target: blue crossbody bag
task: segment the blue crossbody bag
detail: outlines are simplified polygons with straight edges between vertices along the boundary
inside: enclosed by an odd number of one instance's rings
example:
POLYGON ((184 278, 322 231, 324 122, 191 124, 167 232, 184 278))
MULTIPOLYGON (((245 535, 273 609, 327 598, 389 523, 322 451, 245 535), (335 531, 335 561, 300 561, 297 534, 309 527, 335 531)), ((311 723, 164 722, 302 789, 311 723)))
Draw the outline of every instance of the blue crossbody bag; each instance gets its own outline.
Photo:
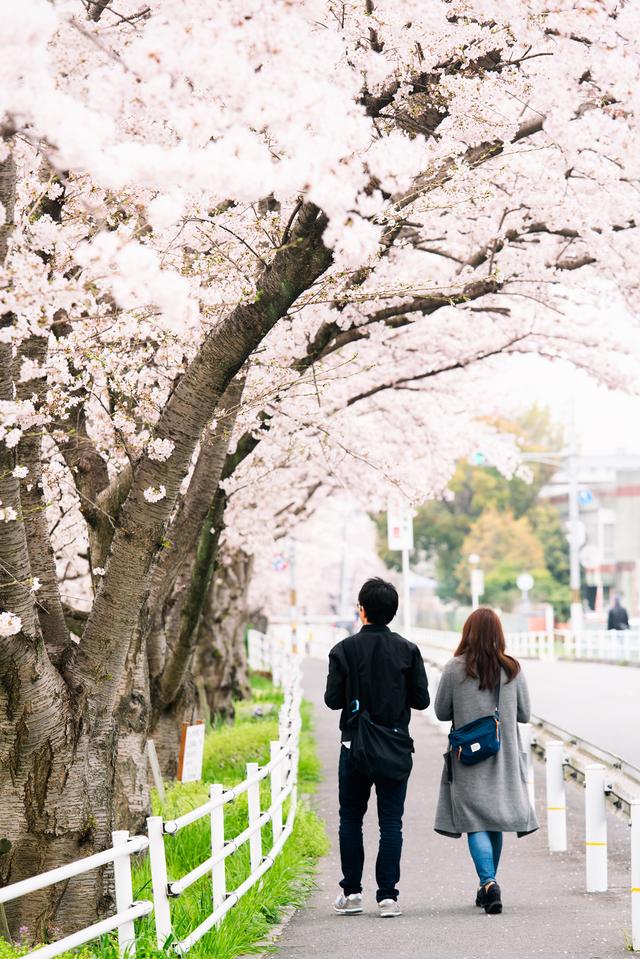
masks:
POLYGON ((485 716, 464 725, 456 729, 453 722, 448 738, 450 745, 450 755, 465 765, 474 765, 496 754, 500 749, 501 737, 499 709, 500 693, 500 679, 495 689, 496 699, 496 705, 493 715, 485 716))

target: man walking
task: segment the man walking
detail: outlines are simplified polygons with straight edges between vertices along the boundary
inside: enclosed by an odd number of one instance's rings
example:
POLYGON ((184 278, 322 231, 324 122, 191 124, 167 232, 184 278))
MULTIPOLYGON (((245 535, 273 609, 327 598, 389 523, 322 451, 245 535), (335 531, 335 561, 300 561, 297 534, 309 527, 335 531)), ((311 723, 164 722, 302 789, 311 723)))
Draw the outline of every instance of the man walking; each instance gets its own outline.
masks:
POLYGON ((417 646, 388 629, 398 609, 398 593, 393 585, 378 578, 366 580, 358 596, 358 608, 362 626, 359 632, 338 643, 330 652, 325 702, 330 709, 341 709, 340 725, 342 741, 339 764, 339 842, 343 877, 340 883, 342 890, 333 907, 341 916, 362 913, 362 877, 364 858, 362 826, 372 786, 376 789, 380 839, 376 867, 378 909, 381 917, 399 917, 398 888, 402 842, 402 819, 411 763, 412 741, 408 735, 411 708, 425 710, 430 701, 424 664, 417 646))
POLYGON ((620 595, 616 595, 614 601, 614 606, 610 608, 608 615, 608 621, 607 630, 628 630, 630 627, 627 610, 622 605, 620 595))

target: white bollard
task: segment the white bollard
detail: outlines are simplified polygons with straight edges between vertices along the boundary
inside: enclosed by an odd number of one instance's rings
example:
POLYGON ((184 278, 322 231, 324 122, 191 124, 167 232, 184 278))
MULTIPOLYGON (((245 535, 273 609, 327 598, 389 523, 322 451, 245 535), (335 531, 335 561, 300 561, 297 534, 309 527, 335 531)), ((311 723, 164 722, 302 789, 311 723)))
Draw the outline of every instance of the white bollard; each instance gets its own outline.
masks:
MULTIPOLYGON (((210 816, 211 838, 211 851, 214 858, 224 850, 225 842, 224 817, 224 805, 220 802, 223 792, 223 784, 210 784, 210 800, 218 803, 212 810, 210 816)), ((226 860, 222 859, 212 866, 212 898, 214 911, 222 905, 227 896, 226 883, 226 860)))
MULTIPOLYGON (((118 857, 114 861, 114 873, 116 908, 117 913, 124 912, 132 906, 134 901, 133 896, 130 855, 118 857)), ((132 919, 118 927, 119 952, 121 957, 135 957, 135 925, 132 919)), ((124 844, 129 840, 129 833, 126 829, 112 832, 112 843, 114 847, 124 844)))
POLYGON ((564 763, 564 743, 560 741, 550 741, 546 746, 546 787, 547 809, 548 839, 550 852, 563 852, 567 850, 566 805, 565 794, 565 787, 563 767, 564 763))
MULTIPOLYGON (((248 801, 248 826, 252 826, 260 819, 260 782, 256 782, 248 787, 247 795, 248 801)), ((262 861, 262 846, 261 829, 257 829, 249 838, 250 858, 251 873, 256 872, 262 861)), ((250 780, 258 774, 259 770, 259 766, 257 762, 251 762, 246 764, 246 771, 247 779, 250 780)))
MULTIPOLYGON (((280 795, 282 790, 282 764, 278 764, 271 770, 270 779, 271 792, 272 822, 273 843, 275 844, 282 834, 283 823, 282 810, 282 803, 280 799, 280 795)), ((270 745, 270 758, 272 762, 279 758, 281 749, 280 743, 276 741, 272 741, 270 745)))
POLYGON ((631 906, 632 918, 632 951, 640 951, 640 799, 633 799, 630 804, 631 810, 631 884, 632 902, 631 906))
POLYGON ((608 887, 607 862, 607 833, 605 787, 605 766, 598 764, 591 764, 585 768, 585 837, 586 859, 586 892, 606 891, 608 887))
POLYGON ((172 928, 169 901, 167 893, 168 884, 163 826, 163 819, 159 816, 147 818, 147 825, 154 908, 154 915, 156 930, 156 936, 158 947, 162 949, 166 941, 172 934, 172 928))
POLYGON ((522 744, 522 748, 526 755, 527 790, 531 806, 535 811, 535 781, 534 764, 532 752, 532 746, 534 735, 532 726, 527 722, 520 727, 522 744))

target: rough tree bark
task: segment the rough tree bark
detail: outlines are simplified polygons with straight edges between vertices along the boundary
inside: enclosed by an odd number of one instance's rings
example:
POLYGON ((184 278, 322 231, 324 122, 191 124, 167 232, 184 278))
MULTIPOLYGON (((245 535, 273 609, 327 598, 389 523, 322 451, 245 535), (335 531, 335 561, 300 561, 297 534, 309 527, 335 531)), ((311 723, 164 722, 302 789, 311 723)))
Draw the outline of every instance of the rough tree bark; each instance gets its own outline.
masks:
POLYGON ((217 564, 207 591, 198 628, 194 674, 203 680, 210 715, 231 719, 234 713, 233 699, 248 695, 249 691, 247 659, 244 640, 248 619, 247 594, 250 582, 253 564, 252 558, 241 550, 217 564))
POLYGON ((212 492, 218 488, 244 387, 244 378, 240 376, 232 381, 221 400, 221 408, 227 412, 218 417, 215 430, 205 429, 198 458, 189 487, 165 535, 171 546, 161 553, 153 572, 150 593, 136 639, 132 645, 124 674, 116 716, 118 724, 118 753, 115 792, 115 803, 119 825, 132 831, 139 829, 150 806, 150 781, 146 742, 153 737, 165 776, 175 776, 181 723, 194 719, 197 699, 195 687, 188 669, 192 657, 189 636, 181 637, 183 613, 198 555, 197 546, 201 535, 205 541, 218 539, 211 531, 212 522, 210 516, 212 492))

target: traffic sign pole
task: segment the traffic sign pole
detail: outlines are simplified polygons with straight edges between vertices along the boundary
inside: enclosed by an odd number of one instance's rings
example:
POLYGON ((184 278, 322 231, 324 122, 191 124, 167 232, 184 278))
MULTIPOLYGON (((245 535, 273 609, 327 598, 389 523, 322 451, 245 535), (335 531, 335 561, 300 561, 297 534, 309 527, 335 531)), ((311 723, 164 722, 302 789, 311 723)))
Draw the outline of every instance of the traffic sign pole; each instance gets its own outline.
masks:
POLYGON ((388 504, 387 516, 388 538, 389 549, 402 551, 402 572, 403 626, 404 632, 408 637, 411 627, 411 613, 410 574, 409 553, 413 546, 413 518, 411 509, 406 503, 398 499, 391 499, 388 504))
POLYGON ((403 626, 405 637, 409 638, 411 626, 410 601, 410 579, 409 550, 403 548, 402 553, 403 596, 403 626))

